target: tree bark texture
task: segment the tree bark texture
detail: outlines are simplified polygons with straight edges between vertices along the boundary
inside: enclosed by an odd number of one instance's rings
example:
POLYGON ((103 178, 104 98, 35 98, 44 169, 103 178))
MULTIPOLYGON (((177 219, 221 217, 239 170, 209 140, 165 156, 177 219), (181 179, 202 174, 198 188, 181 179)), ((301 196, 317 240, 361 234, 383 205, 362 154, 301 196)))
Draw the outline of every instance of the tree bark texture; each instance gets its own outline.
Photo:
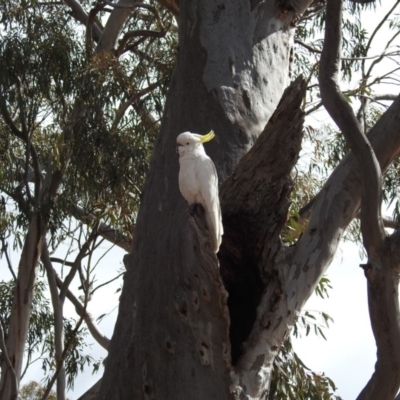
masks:
POLYGON ((235 396, 230 359, 229 318, 226 293, 218 269, 218 261, 211 249, 207 235, 197 233, 197 229, 203 230, 200 217, 189 217, 188 207, 178 190, 178 159, 175 153, 177 135, 186 130, 202 134, 213 128, 218 138, 206 146, 206 150, 216 164, 220 181, 224 181, 232 172, 239 160, 255 142, 276 107, 289 78, 290 53, 293 35, 291 11, 283 16, 273 0, 260 3, 253 8, 249 1, 235 0, 222 4, 208 0, 203 2, 189 1, 180 4, 180 45, 176 69, 172 81, 160 133, 158 137, 135 231, 135 237, 121 297, 120 311, 110 349, 99 398, 128 399, 229 399, 235 396))
MULTIPOLYGON (((354 157, 347 155, 316 197, 306 230, 294 246, 282 246, 278 235, 285 222, 291 183, 288 175, 299 151, 302 113, 298 111, 302 83, 298 80, 298 97, 289 91, 268 126, 263 130, 276 105, 286 82, 290 55, 292 11, 283 12, 277 5, 283 2, 233 1, 223 5, 209 0, 180 2, 180 44, 178 60, 143 196, 122 294, 119 314, 98 399, 258 399, 263 399, 268 391, 273 360, 281 344, 305 303, 331 262, 344 231, 360 207, 361 180, 354 157), (218 261, 211 249, 201 214, 192 216, 178 189, 178 161, 175 152, 176 135, 184 131, 204 133, 212 129, 217 133, 217 140, 206 145, 206 150, 216 164, 221 182, 221 201, 225 233, 218 261)), ((369 133, 369 140, 383 171, 398 156, 400 149, 398 130, 400 103, 398 98, 369 133)))
POLYGON ((321 58, 319 79, 321 91, 321 98, 327 110, 341 130, 350 148, 356 159, 361 178, 361 209, 360 216, 363 241, 368 257, 368 263, 364 267, 368 283, 368 289, 369 309, 372 327, 377 346, 377 360, 374 374, 358 398, 360 400, 370 400, 378 398, 384 400, 392 400, 399 390, 400 384, 400 345, 398 339, 400 332, 400 322, 398 291, 398 275, 399 265, 396 259, 397 252, 392 244, 396 241, 398 233, 394 233, 394 238, 388 238, 383 226, 381 215, 381 198, 382 184, 380 167, 370 143, 364 134, 356 119, 353 111, 345 99, 340 90, 338 79, 340 56, 342 9, 342 1, 327 0, 327 9, 324 47, 321 58))
MULTIPOLYGON (((6 340, 6 346, 9 358, 13 367, 18 388, 22 369, 23 358, 30 317, 33 294, 33 289, 36 279, 36 270, 42 249, 43 235, 46 230, 44 221, 39 214, 32 218, 24 245, 19 265, 14 297, 6 340)), ((3 360, 1 366, 0 399, 13 400, 17 398, 17 393, 14 393, 14 388, 13 375, 4 359, 3 360)))

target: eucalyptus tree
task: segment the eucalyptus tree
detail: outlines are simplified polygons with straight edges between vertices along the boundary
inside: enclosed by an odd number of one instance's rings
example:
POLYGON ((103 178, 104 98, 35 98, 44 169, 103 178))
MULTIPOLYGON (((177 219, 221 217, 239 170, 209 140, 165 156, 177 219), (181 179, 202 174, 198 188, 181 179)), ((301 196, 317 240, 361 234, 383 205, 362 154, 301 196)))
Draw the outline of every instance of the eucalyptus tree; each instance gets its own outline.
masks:
POLYGON ((42 331, 33 318, 32 310, 40 263, 47 279, 53 308, 53 327, 47 329, 49 360, 47 367, 51 372, 46 396, 57 379, 57 399, 65 399, 66 384, 72 384, 81 355, 75 356, 75 368, 71 369, 70 356, 80 352, 83 320, 100 344, 107 347, 109 341, 97 329, 87 310, 87 304, 96 288, 90 259, 103 238, 128 250, 143 178, 169 77, 175 37, 166 31, 173 21, 170 13, 156 7, 143 5, 136 10, 127 27, 130 32, 118 49, 118 57, 98 46, 101 21, 111 10, 104 4, 86 15, 76 2, 4 1, 0 7, 1 28, 0 61, 2 73, 0 78, 1 144, 1 192, 2 196, 1 231, 2 253, 7 261, 12 277, 12 302, 2 309, 1 344, 2 349, 0 395, 1 399, 16 398, 24 368, 24 352, 28 348, 28 361, 31 348, 27 344, 35 326, 40 337, 42 331), (62 315, 66 297, 72 301, 80 316, 74 325, 62 315), (8 253, 13 244, 21 253, 18 270, 14 269, 8 253), (70 283, 77 275, 83 291, 81 300, 69 290, 70 283), (52 253, 61 245, 65 243, 70 250, 62 260, 52 253), (61 272, 67 270, 63 279, 55 273, 54 267, 59 264, 61 272), (84 13, 88 29, 80 27, 84 13), (154 55, 163 49, 167 50, 153 61, 154 55), (132 36, 131 27, 139 28, 132 36))
MULTIPOLYGON (((290 175, 301 148, 303 116, 302 103, 307 86, 301 77, 284 93, 289 80, 293 36, 297 25, 305 13, 316 11, 321 4, 308 1, 241 1, 219 2, 211 1, 163 1, 172 11, 179 14, 179 52, 138 215, 133 244, 128 261, 118 318, 99 395, 100 399, 156 398, 177 399, 262 399, 268 396, 275 357, 309 296, 328 267, 346 227, 359 212, 362 197, 361 225, 369 260, 365 268, 369 284, 371 319, 378 346, 378 360, 375 373, 359 399, 393 399, 399 387, 398 325, 396 234, 387 237, 378 210, 380 206, 380 168, 385 169, 397 156, 400 144, 397 129, 400 101, 396 100, 369 131, 369 139, 359 139, 369 152, 365 162, 356 148, 342 160, 308 208, 307 224, 300 238, 290 247, 282 245, 280 234, 286 223, 292 185, 290 175), (225 235, 218 256, 213 253, 201 216, 190 216, 177 186, 178 164, 174 153, 176 134, 186 130, 203 133, 211 129, 217 133, 219 141, 210 144, 207 150, 216 164, 222 185, 220 193, 225 235), (366 187, 371 179, 372 189, 366 187)), ((345 109, 342 122, 336 116, 345 98, 338 95, 338 75, 341 12, 328 1, 329 14, 319 71, 322 100, 345 135, 356 126, 357 132, 363 132, 351 110, 345 109), (341 100, 336 106, 329 103, 338 96, 341 100)), ((117 44, 116 39, 108 44, 113 49, 117 44)))
MULTIPOLYGON (((2 251, 5 257, 11 239, 21 246, 21 259, 17 274, 9 261, 15 289, 2 313, 0 397, 6 399, 16 398, 23 367, 24 350, 32 328, 36 328, 33 310, 39 263, 48 282, 53 310, 53 327, 47 328, 50 376, 43 398, 57 380, 57 399, 65 399, 66 382, 74 377, 72 354, 82 334, 83 321, 94 338, 110 351, 99 397, 109 399, 266 398, 330 398, 335 385, 325 376, 315 376, 304 368, 292 350, 288 336, 291 328, 303 320, 302 307, 315 287, 320 294, 326 290, 321 276, 327 269, 345 229, 360 209, 362 178, 351 155, 343 156, 347 145, 335 131, 328 140, 309 125, 303 128, 303 117, 322 106, 317 83, 319 64, 328 70, 339 62, 338 54, 329 54, 330 43, 338 45, 337 34, 323 43, 321 33, 325 30, 326 3, 318 0, 193 1, 160 0, 151 2, 66 0, 62 2, 27 0, 1 3, 0 143, 2 208, 1 231, 2 251), (176 136, 186 130, 203 133, 213 128, 219 139, 207 149, 216 164, 222 186, 220 191, 225 234, 218 258, 212 253, 202 215, 189 215, 177 186, 178 164, 174 149, 176 136), (124 260, 127 268, 116 329, 112 343, 98 330, 87 309, 96 289, 90 259, 103 238, 131 252, 124 260), (292 176, 305 131, 323 162, 322 147, 327 148, 333 173, 318 193, 314 169, 300 172, 294 182, 292 176), (76 249, 73 259, 56 257, 52 252, 67 241, 76 249), (77 323, 65 320, 63 306, 66 298, 73 302, 79 316, 77 323), (79 298, 69 290, 70 283, 78 277, 84 294, 79 298), (63 279, 54 270, 56 263, 69 270, 63 279), (301 71, 308 79, 297 78, 285 93, 284 89, 301 71), (141 193, 152 150, 151 166, 141 193)), ((363 76, 357 88, 345 92, 346 98, 361 98, 359 132, 369 130, 378 160, 385 169, 396 159, 398 148, 394 122, 399 106, 397 99, 385 113, 370 106, 380 99, 372 90, 376 85, 394 77, 395 70, 376 77, 372 72, 383 58, 399 56, 392 46, 398 34, 393 34, 384 52, 365 64, 374 34, 368 40, 358 21, 358 9, 348 1, 343 24, 344 37, 341 70, 346 78, 359 68, 363 76)), ((386 197, 395 199, 397 169, 392 167, 385 180, 386 197)), ((378 363, 372 385, 377 385, 388 365, 378 363)), ((366 269, 370 277, 379 263, 374 252, 366 269)), ((336 92, 328 87, 321 100, 326 103, 336 92)), ((376 172, 374 195, 377 209, 379 180, 376 172)), ((397 358, 395 351, 390 360, 395 375, 397 358)), ((332 77, 320 74, 321 87, 332 77)), ((383 252, 381 225, 378 254, 383 252)), ((385 344, 378 355, 386 361, 385 344)), ((371 197, 363 190, 363 205, 371 197)), ((391 392, 398 383, 393 375, 391 392)), ((395 237, 384 242, 392 247, 395 237)), ((391 21, 395 33, 397 21, 391 21)))

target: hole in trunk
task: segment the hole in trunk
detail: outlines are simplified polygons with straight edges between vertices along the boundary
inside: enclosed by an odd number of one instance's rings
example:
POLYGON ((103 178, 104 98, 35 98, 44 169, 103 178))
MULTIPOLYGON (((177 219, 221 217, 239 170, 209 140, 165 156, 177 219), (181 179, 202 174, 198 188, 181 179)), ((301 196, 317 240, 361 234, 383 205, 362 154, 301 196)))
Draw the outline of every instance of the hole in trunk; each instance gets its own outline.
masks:
MULTIPOLYGON (((220 263, 220 269, 222 278, 226 289, 229 295, 227 304, 229 309, 231 322, 230 327, 231 357, 232 364, 235 365, 243 352, 242 345, 247 339, 255 321, 257 308, 261 299, 263 291, 263 284, 256 264, 252 259, 251 249, 245 249, 245 245, 242 241, 242 247, 239 252, 237 245, 235 248, 227 248, 222 246, 218 256, 220 263)), ((229 238, 226 242, 238 244, 241 241, 235 240, 229 241, 229 238)), ((240 230, 235 231, 240 233, 240 230)))

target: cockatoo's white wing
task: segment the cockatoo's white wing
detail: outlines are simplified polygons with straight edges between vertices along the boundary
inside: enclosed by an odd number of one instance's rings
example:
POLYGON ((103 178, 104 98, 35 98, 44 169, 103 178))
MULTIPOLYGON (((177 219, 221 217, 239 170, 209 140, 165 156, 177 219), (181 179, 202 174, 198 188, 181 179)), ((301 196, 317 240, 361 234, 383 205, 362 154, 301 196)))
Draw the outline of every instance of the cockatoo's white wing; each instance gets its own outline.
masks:
POLYGON ((206 222, 211 235, 213 248, 215 252, 218 252, 222 239, 223 229, 218 190, 218 178, 216 169, 211 159, 207 156, 202 156, 197 159, 195 169, 199 186, 199 198, 195 201, 204 205, 206 222))

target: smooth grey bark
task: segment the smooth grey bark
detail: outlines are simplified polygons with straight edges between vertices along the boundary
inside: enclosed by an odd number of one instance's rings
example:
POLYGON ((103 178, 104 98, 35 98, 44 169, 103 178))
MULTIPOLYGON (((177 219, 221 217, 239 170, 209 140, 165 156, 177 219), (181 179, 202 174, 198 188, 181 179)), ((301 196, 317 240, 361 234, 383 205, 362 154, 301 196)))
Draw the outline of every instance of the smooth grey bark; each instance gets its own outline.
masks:
MULTIPOLYGON (((23 248, 19 265, 15 290, 11 312, 9 319, 9 326, 6 339, 6 344, 8 355, 13 367, 14 372, 11 371, 4 359, 1 364, 0 397, 3 400, 14 399, 17 394, 14 393, 14 373, 17 383, 18 389, 22 369, 22 365, 26 339, 28 330, 33 296, 33 291, 36 280, 37 270, 38 263, 41 255, 44 238, 47 231, 47 222, 46 213, 36 209, 30 220, 28 229, 23 248)), ((55 194, 60 183, 60 176, 57 172, 49 171, 42 183, 39 179, 39 188, 35 187, 36 195, 36 208, 45 207, 55 194)))
POLYGON ((381 196, 382 184, 380 167, 369 142, 362 130, 350 105, 346 100, 340 90, 338 80, 340 57, 342 10, 342 1, 327 1, 327 20, 325 32, 325 40, 320 62, 319 79, 321 96, 324 106, 332 118, 341 130, 349 146, 356 158, 363 181, 362 190, 361 227, 364 245, 369 256, 373 249, 382 245, 386 235, 381 216, 381 196))
POLYGON ((324 47, 321 58, 319 79, 321 91, 321 97, 327 110, 342 131, 349 146, 355 156, 362 183, 361 210, 361 230, 364 244, 368 257, 368 262, 364 267, 368 285, 368 302, 372 328, 377 346, 377 361, 374 374, 358 398, 360 400, 370 400, 378 398, 384 400, 392 400, 399 390, 400 384, 400 345, 398 339, 400 332, 400 315, 399 310, 398 287, 399 280, 398 273, 400 265, 395 254, 400 252, 393 244, 397 241, 398 233, 388 239, 383 226, 381 215, 381 171, 373 150, 368 140, 363 133, 352 110, 340 91, 337 79, 339 68, 340 56, 339 51, 341 39, 342 1, 327 0, 327 17, 324 47))
POLYGON ((203 237, 194 234, 188 216, 188 208, 178 189, 178 161, 175 151, 177 134, 187 130, 201 134, 213 128, 218 138, 205 149, 216 164, 220 180, 225 180, 262 131, 275 108, 289 79, 290 50, 293 36, 292 19, 294 12, 288 11, 285 19, 274 1, 261 2, 252 9, 249 1, 236 0, 221 4, 208 0, 181 2, 180 7, 179 35, 180 43, 177 64, 171 84, 163 119, 145 188, 137 223, 134 242, 122 294, 119 315, 111 345, 99 398, 134 399, 227 399, 235 397, 236 384, 232 385, 229 337, 229 317, 226 305, 226 295, 219 273, 217 260, 203 237))
MULTIPOLYGON (((88 14, 84 10, 79 2, 75 0, 64 0, 65 4, 67 5, 71 8, 72 12, 71 14, 74 18, 85 26, 87 25, 89 18, 88 14)), ((100 39, 102 33, 100 27, 95 23, 93 23, 92 29, 92 33, 94 38, 96 42, 100 39)))
MULTIPOLYGON (((96 51, 97 54, 105 53, 109 53, 114 51, 116 47, 117 41, 122 31, 123 26, 128 19, 131 14, 133 9, 127 8, 115 8, 111 14, 104 28, 99 40, 97 44, 96 51)), ((132 6, 139 1, 133 0, 118 0, 118 5, 132 6)))
MULTIPOLYGON (((252 2, 253 10, 247 2, 234 1, 220 8, 212 1, 205 2, 190 1, 180 4, 180 50, 162 124, 145 189, 122 295, 119 315, 98 399, 200 399, 263 398, 267 393, 270 377, 271 364, 279 347, 320 278, 329 266, 344 230, 360 208, 361 181, 353 155, 347 155, 314 201, 308 226, 296 245, 290 248, 282 247, 274 235, 263 250, 256 248, 255 278, 261 290, 258 309, 253 303, 254 322, 233 367, 230 352, 232 333, 229 337, 228 303, 220 277, 226 271, 223 258, 224 238, 220 253, 221 268, 220 273, 200 216, 191 217, 177 187, 178 163, 174 151, 176 135, 185 130, 203 133, 211 129, 216 131, 219 142, 209 144, 206 149, 215 162, 222 181, 231 174, 242 155, 252 146, 276 105, 275 91, 284 85, 286 78, 276 67, 288 66, 290 31, 293 14, 287 15, 287 20, 276 22, 267 12, 274 10, 273 16, 281 16, 281 10, 272 2, 252 2)), ((369 137, 382 170, 400 153, 400 138, 397 132, 400 104, 398 98, 371 131, 369 137)), ((255 236, 226 223, 226 236, 238 236, 233 241, 251 244, 255 236)), ((249 252, 246 248, 230 246, 236 259, 247 263, 249 252)), ((259 243, 266 237, 265 226, 251 218, 259 243)), ((247 200, 260 207, 249 191, 247 200)), ((241 226, 245 226, 248 216, 244 216, 241 226)), ((224 182, 220 190, 223 199, 224 188, 224 182)))
POLYGON ((46 269, 54 315, 54 337, 55 359, 57 364, 62 363, 57 379, 57 400, 65 400, 66 390, 66 376, 64 364, 62 358, 64 348, 63 315, 63 304, 60 300, 58 293, 56 281, 56 275, 51 262, 47 244, 46 241, 43 245, 42 256, 41 256, 45 269, 46 269))
POLYGON ((35 215, 30 224, 29 229, 22 253, 18 271, 15 292, 6 340, 7 352, 13 368, 15 372, 15 378, 13 372, 9 369, 5 360, 3 360, 1 368, 2 372, 0 386, 0 398, 5 399, 16 399, 17 393, 14 393, 14 380, 16 377, 18 388, 22 369, 22 363, 29 321, 31 301, 32 302, 33 287, 36 280, 36 269, 43 237, 43 221, 39 215, 35 215))

